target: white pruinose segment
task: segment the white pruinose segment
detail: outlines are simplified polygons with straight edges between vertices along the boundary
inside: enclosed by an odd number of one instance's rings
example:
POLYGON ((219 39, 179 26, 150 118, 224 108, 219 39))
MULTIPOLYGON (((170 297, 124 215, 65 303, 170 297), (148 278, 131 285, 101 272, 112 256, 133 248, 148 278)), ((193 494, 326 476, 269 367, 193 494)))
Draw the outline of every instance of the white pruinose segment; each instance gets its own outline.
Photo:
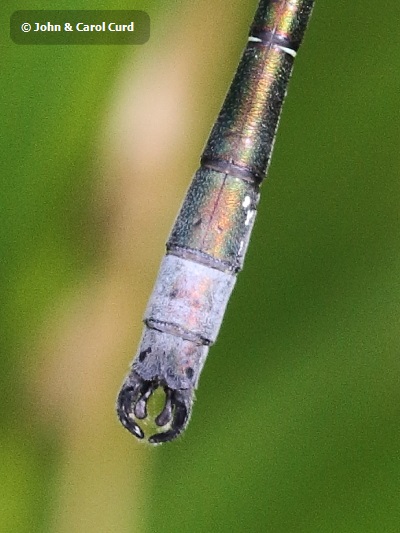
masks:
POLYGON ((146 310, 144 320, 150 322, 155 321, 167 324, 172 324, 185 331, 213 342, 216 340, 228 301, 235 284, 236 276, 218 270, 199 263, 169 254, 165 256, 162 262, 157 280, 146 310))
POLYGON ((278 48, 284 52, 290 55, 294 58, 296 57, 297 53, 296 51, 287 47, 279 45, 274 45, 278 48))
POLYGON ((248 39, 249 42, 262 42, 262 39, 252 36, 249 36, 248 39))

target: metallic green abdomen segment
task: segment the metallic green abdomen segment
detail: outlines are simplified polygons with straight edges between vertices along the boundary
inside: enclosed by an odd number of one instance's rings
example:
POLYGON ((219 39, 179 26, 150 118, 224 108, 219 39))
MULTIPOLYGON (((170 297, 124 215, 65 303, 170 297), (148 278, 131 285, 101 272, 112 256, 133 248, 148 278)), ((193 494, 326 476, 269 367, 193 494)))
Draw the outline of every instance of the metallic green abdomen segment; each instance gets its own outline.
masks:
POLYGON ((269 162, 272 150, 274 138, 287 85, 292 69, 293 57, 276 45, 266 46, 258 43, 250 42, 244 52, 236 74, 219 116, 209 138, 202 160, 206 164, 210 161, 226 161, 249 171, 257 182, 261 182, 265 175, 269 162))
POLYGON ((236 272, 242 267, 244 258, 254 221, 259 195, 256 186, 240 178, 205 168, 201 168, 196 172, 172 231, 167 247, 173 254, 177 248, 181 256, 189 255, 194 251, 199 253, 198 261, 204 255, 202 262, 229 272, 236 272), (218 264, 212 264, 214 259, 218 264))
POLYGON ((313 0, 294 0, 285 2, 281 1, 261 0, 252 25, 250 35, 258 35, 262 33, 268 33, 273 34, 274 42, 279 42, 295 50, 297 50, 303 38, 306 26, 312 10, 313 0))

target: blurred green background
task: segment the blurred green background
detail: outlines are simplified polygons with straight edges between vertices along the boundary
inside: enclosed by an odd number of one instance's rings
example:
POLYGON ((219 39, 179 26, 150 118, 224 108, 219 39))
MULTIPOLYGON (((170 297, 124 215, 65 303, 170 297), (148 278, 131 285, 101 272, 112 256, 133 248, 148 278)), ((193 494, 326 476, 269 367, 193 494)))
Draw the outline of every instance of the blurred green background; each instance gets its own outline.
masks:
MULTIPOLYGON (((257 2, 189 0, 123 2, 83 0, 56 7, 74 9, 144 9, 151 16, 151 39, 144 46, 18 46, 9 41, 9 14, 28 5, 6 0, 1 15, 1 273, 0 532, 192 532, 196 531, 325 532, 400 532, 400 258, 399 101, 400 63, 398 23, 400 15, 398 3, 317 1, 307 36, 296 62, 268 178, 265 183, 253 238, 218 340, 204 369, 191 423, 181 440, 155 449, 140 444, 118 424, 114 411, 115 398, 140 336, 142 315, 162 256, 167 235, 238 61, 257 2)), ((54 3, 37 1, 28 8, 55 9, 54 3)))

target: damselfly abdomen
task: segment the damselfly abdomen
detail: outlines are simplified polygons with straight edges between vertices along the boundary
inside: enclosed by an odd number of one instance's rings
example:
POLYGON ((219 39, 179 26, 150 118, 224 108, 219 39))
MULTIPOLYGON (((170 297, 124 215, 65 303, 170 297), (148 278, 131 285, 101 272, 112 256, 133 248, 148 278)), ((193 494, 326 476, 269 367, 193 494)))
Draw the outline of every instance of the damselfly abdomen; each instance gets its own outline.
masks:
POLYGON ((147 418, 147 401, 158 387, 164 388, 166 398, 164 407, 154 422, 165 430, 150 436, 149 443, 156 444, 174 439, 185 429, 190 417, 195 389, 210 346, 216 340, 227 304, 236 280, 236 275, 241 269, 254 222, 259 196, 259 188, 268 168, 282 106, 295 57, 302 40, 312 10, 313 0, 261 0, 251 27, 248 41, 235 76, 201 158, 201 165, 194 177, 167 243, 167 253, 163 260, 153 293, 150 298, 144 317, 145 328, 136 358, 118 396, 117 411, 122 424, 139 439, 144 439, 144 433, 136 420, 147 418))

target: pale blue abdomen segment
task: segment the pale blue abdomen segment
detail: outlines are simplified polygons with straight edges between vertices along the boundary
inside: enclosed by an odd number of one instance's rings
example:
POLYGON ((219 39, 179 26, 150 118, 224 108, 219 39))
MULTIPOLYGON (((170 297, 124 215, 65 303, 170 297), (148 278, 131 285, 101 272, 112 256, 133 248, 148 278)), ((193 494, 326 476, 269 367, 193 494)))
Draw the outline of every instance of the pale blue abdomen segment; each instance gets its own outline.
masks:
POLYGON ((144 318, 145 324, 149 327, 175 335, 198 344, 211 344, 216 340, 228 301, 236 281, 236 277, 230 274, 202 264, 169 254, 163 259, 158 277, 147 307, 144 318))
POLYGON ((133 363, 133 370, 139 374, 144 380, 151 381, 155 380, 162 381, 164 385, 173 389, 179 389, 183 390, 196 388, 200 374, 208 354, 209 346, 196 343, 178 336, 154 329, 145 327, 139 347, 138 353, 133 363))
POLYGON ((144 316, 145 327, 137 355, 132 368, 146 381, 156 380, 171 388, 184 390, 196 387, 203 366, 208 353, 209 346, 216 340, 230 296, 235 284, 236 276, 174 255, 167 255, 163 259, 158 277, 144 316))

